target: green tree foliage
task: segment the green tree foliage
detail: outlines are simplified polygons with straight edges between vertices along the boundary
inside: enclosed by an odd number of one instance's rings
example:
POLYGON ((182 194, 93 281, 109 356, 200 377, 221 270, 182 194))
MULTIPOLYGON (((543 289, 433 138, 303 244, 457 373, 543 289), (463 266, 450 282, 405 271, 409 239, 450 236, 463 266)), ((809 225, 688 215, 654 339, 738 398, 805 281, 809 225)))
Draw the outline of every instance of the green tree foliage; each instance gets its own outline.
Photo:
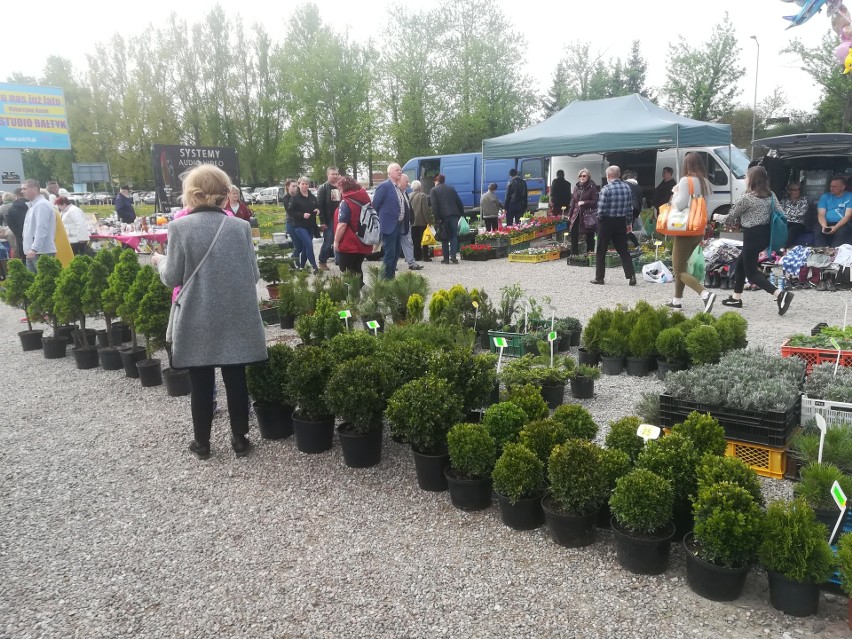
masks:
POLYGON ((83 302, 92 261, 91 257, 84 255, 77 255, 72 260, 68 267, 62 270, 57 280, 53 297, 54 301, 54 313, 60 323, 65 324, 79 322, 83 346, 89 346, 85 331, 85 321, 86 313, 83 302))
POLYGON ((102 293, 102 309, 105 316, 113 319, 119 316, 119 308, 124 300, 124 295, 132 285, 140 268, 137 256, 134 251, 127 250, 122 252, 114 268, 107 278, 108 287, 102 293))
MULTIPOLYGON (((34 274, 26 268, 23 261, 15 259, 8 262, 8 273, 4 288, 0 290, 2 293, 2 298, 8 305, 19 308, 26 311, 30 303, 29 290, 32 285, 35 278, 34 274)), ((32 330, 31 317, 27 313, 28 330, 32 330)))
POLYGON ((172 300, 172 290, 162 284, 159 277, 155 274, 149 280, 147 288, 139 303, 136 319, 136 330, 145 335, 147 354, 149 359, 153 357, 154 352, 158 349, 166 346, 166 336, 172 300))
POLYGON ((132 283, 123 296, 122 302, 118 308, 118 313, 126 323, 130 326, 132 333, 132 344, 133 348, 137 348, 137 334, 139 330, 138 322, 139 318, 139 309, 143 298, 147 292, 152 281, 155 280, 159 281, 159 278, 152 266, 146 265, 138 270, 132 283))
POLYGON ((26 294, 29 304, 27 311, 28 316, 32 319, 37 319, 47 316, 53 327, 55 336, 57 321, 54 309, 54 294, 59 276, 62 270, 61 263, 54 257, 47 255, 43 255, 38 259, 37 266, 38 271, 26 294))

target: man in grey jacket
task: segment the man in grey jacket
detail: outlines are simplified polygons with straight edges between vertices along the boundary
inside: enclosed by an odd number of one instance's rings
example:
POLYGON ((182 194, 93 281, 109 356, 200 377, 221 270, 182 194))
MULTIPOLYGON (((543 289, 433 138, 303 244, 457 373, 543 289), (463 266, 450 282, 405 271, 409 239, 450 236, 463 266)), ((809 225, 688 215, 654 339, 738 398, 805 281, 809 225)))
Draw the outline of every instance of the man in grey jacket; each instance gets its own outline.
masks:
POLYGON ((498 219, 501 208, 501 204, 496 195, 497 183, 491 183, 486 191, 482 196, 480 202, 480 212, 483 220, 486 226, 486 231, 496 231, 498 228, 498 219))
POLYGON ((29 209, 24 222, 22 237, 22 251, 26 258, 27 268, 34 273, 37 272, 37 261, 41 255, 56 256, 55 234, 56 230, 56 215, 53 208, 41 193, 39 181, 28 179, 22 185, 24 197, 30 202, 29 209))

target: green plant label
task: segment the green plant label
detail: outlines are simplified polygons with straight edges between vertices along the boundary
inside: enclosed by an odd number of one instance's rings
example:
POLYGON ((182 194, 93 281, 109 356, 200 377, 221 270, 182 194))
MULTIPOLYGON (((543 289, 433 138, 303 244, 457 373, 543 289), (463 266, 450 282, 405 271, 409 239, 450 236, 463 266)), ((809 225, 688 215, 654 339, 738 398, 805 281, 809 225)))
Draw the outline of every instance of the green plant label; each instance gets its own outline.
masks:
POLYGON ((836 480, 831 487, 831 494, 839 509, 843 510, 846 506, 846 497, 842 489, 836 480))
POLYGON ((839 351, 843 349, 841 347, 835 338, 829 338, 829 340, 832 345, 835 349, 839 351))
POLYGON ((493 337, 495 347, 500 348, 504 348, 508 347, 508 344, 506 338, 500 337, 495 337, 494 339, 493 337))
POLYGON ((554 331, 552 331, 548 333, 548 342, 552 342, 556 341, 557 337, 557 333, 554 331))
POLYGON ((351 318, 351 312, 348 310, 341 310, 343 311, 339 311, 339 319, 346 319, 351 318))
POLYGON ((372 320, 367 322, 367 327, 371 330, 375 330, 379 328, 379 324, 378 321, 372 320))
POLYGON ((637 435, 647 442, 649 440, 654 439, 658 439, 661 433, 661 429, 659 427, 649 424, 641 424, 637 430, 637 435))

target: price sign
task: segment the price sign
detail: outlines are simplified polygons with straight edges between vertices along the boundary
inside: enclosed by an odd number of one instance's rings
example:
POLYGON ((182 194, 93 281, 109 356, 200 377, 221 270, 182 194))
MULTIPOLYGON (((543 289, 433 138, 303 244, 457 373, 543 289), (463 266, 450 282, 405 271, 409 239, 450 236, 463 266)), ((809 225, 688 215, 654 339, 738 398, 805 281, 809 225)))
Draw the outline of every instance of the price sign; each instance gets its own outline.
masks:
POLYGON ((500 348, 504 348, 508 347, 508 344, 506 338, 500 337, 494 337, 493 339, 495 347, 500 348))
POLYGON ((654 439, 658 439, 661 433, 661 429, 659 427, 649 424, 641 424, 637 430, 637 436, 641 437, 646 443, 650 440, 654 439))
POLYGON ((343 310, 339 311, 339 318, 342 319, 346 319, 351 318, 351 312, 348 310, 343 310))
POLYGON ((377 330, 379 327, 379 322, 374 320, 372 320, 367 322, 367 327, 372 330, 377 330))
POLYGON ((657 241, 654 241, 654 246, 658 247, 662 245, 663 243, 663 242, 659 240, 655 240, 657 241))
POLYGON ((479 304, 476 300, 472 301, 472 306, 476 309, 480 308, 479 307, 479 304))
POLYGON ((552 331, 548 333, 548 342, 552 342, 556 341, 557 337, 557 333, 554 331, 552 331))
POLYGON ((841 487, 836 480, 831 487, 831 494, 833 498, 839 509, 843 510, 846 507, 847 499, 841 487))

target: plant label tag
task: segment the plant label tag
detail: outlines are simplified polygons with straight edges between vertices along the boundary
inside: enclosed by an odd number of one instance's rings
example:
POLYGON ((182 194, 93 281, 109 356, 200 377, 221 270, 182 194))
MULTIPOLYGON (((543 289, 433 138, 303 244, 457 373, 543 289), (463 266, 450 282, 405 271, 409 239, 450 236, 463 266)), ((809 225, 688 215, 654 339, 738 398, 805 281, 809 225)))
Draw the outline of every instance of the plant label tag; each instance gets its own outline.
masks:
POLYGON ((472 301, 472 306, 476 309, 480 308, 479 307, 479 304, 476 300, 472 301))
POLYGON ((657 239, 654 243, 654 246, 658 247, 662 245, 663 243, 662 241, 658 240, 657 239))
POLYGON ((493 340, 495 347, 500 348, 506 348, 508 345, 506 338, 500 337, 494 337, 493 340))
POLYGON ((840 510, 844 510, 846 506, 846 497, 842 489, 836 480, 831 487, 831 494, 835 502, 840 510))
POLYGON ((835 349, 839 351, 843 349, 841 347, 835 338, 830 338, 829 340, 832 345, 835 349))
POLYGON ((376 330, 380 327, 378 321, 372 320, 366 323, 367 327, 372 330, 376 330))
POLYGON ((658 439, 661 433, 661 429, 659 427, 649 424, 641 424, 637 430, 637 436, 641 437, 646 443, 650 440, 654 439, 658 439))
POLYGON ((342 310, 340 311, 339 312, 339 319, 346 319, 351 318, 351 312, 348 310, 342 310))
POLYGON ((556 341, 557 337, 557 333, 554 331, 552 331, 548 333, 548 341, 552 343, 552 342, 556 341))

